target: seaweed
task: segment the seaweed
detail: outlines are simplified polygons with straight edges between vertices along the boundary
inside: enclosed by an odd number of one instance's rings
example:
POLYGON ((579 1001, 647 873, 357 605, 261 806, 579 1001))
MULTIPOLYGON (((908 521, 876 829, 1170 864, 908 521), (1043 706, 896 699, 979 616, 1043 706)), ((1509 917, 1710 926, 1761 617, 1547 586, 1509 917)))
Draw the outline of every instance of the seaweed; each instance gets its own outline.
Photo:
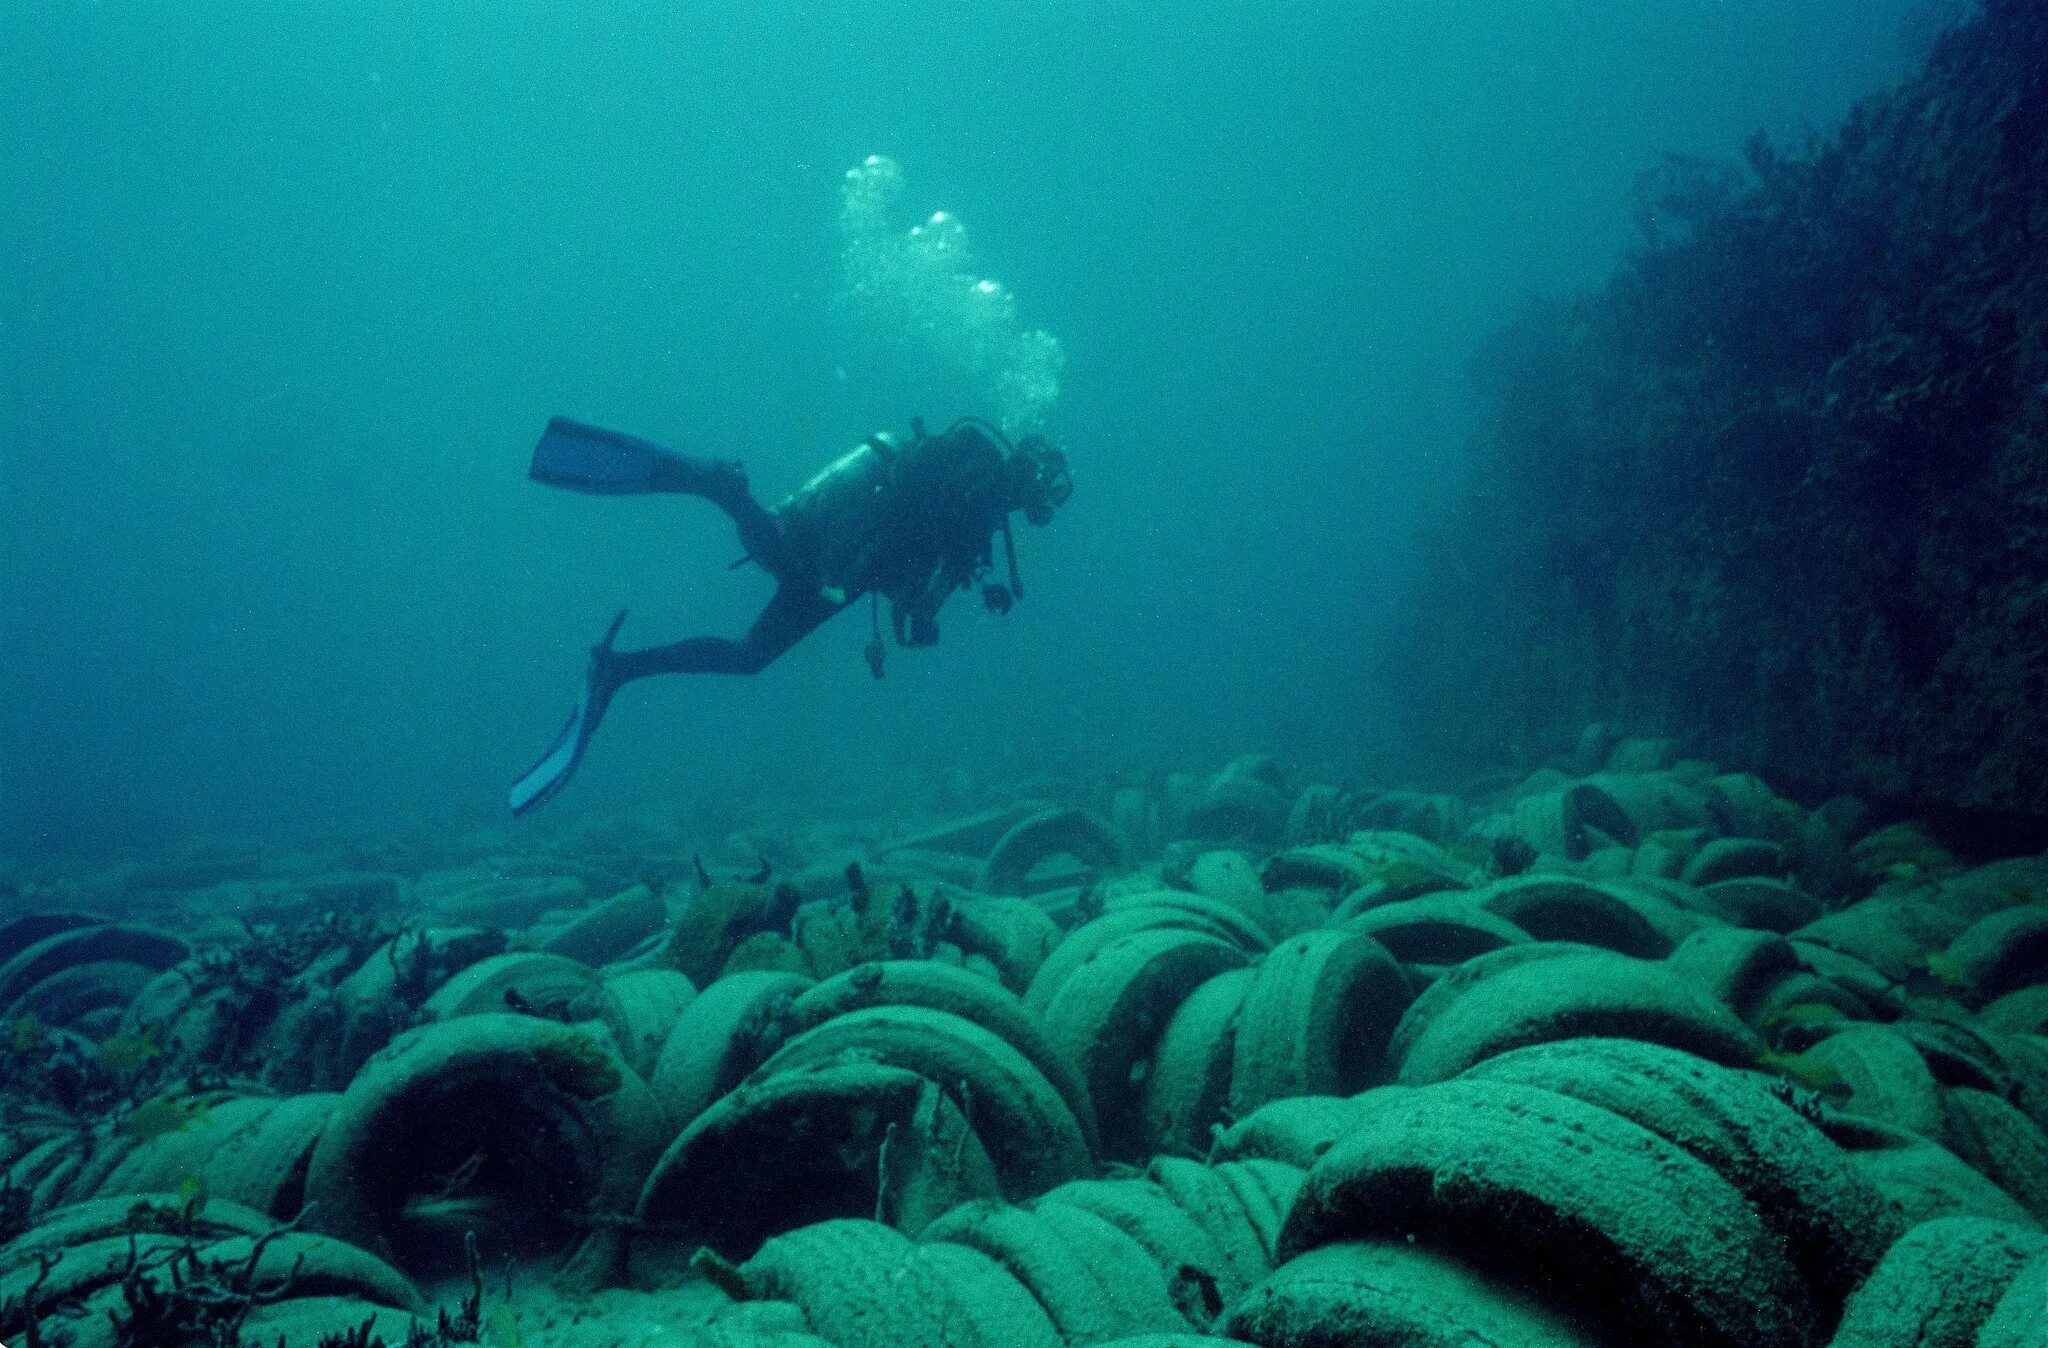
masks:
POLYGON ((266 1282, 257 1277, 262 1258, 274 1241, 296 1227, 288 1223, 253 1240, 249 1255, 238 1261, 206 1258, 191 1236, 176 1246, 141 1253, 131 1236, 127 1263, 119 1282, 123 1305, 108 1311, 114 1342, 121 1348, 155 1348, 174 1343, 203 1343, 209 1348, 242 1348, 241 1327, 253 1309, 289 1298, 303 1264, 302 1255, 282 1277, 266 1282))
POLYGON ((23 1348, 59 1348, 70 1340, 67 1334, 44 1338, 42 1324, 47 1318, 67 1314, 74 1315, 80 1310, 76 1298, 45 1299, 44 1286, 63 1257, 59 1253, 46 1251, 36 1255, 37 1273, 25 1289, 16 1297, 0 1298, 0 1329, 18 1337, 23 1348))

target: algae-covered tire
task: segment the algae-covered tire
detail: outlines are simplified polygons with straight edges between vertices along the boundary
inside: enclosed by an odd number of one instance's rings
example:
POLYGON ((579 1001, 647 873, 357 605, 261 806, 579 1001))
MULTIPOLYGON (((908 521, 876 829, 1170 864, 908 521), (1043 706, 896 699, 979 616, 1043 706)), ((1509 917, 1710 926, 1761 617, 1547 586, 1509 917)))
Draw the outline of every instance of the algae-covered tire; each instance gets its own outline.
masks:
POLYGON ((501 931, 467 927, 409 928, 377 948, 335 986, 337 998, 359 1018, 396 1020, 393 1009, 408 1013, 450 977, 479 961, 503 953, 507 939, 501 931))
POLYGON ((1788 934, 1798 941, 1820 946, 1857 959, 1890 983, 1901 983, 1924 971, 1927 952, 1943 949, 1966 929, 1967 921, 1940 904, 1912 898, 1872 897, 1821 917, 1788 934))
POLYGON ((71 1130, 49 1135, 38 1132, 9 1143, 18 1146, 18 1154, 0 1175, 5 1185, 27 1196, 27 1216, 36 1220, 59 1208, 67 1198, 88 1146, 92 1143, 92 1135, 71 1130))
POLYGON ((1704 910, 1734 926, 1785 933, 1799 929, 1820 918, 1823 912, 1819 902, 1800 888, 1783 880, 1760 876, 1748 876, 1722 879, 1698 888, 1696 892, 1704 910))
POLYGON ((1833 1322, 1849 1292, 1861 1283, 1905 1226, 1894 1208, 1818 1127, 1792 1109, 1759 1074, 1733 1071, 1670 1048, 1629 1040, 1579 1039, 1515 1050, 1475 1065, 1463 1078, 1547 1089, 1608 1110, 1678 1145, 1735 1187, 1784 1245, 1796 1267, 1817 1295, 1826 1321, 1833 1322))
POLYGON ((1693 786, 1667 771, 1608 771, 1589 776, 1579 787, 1591 796, 1582 796, 1582 811, 1589 822, 1625 845, 1633 845, 1641 838, 1659 831, 1705 827, 1713 823, 1704 798, 1693 786))
POLYGON ((77 1307, 108 1287, 117 1287, 135 1260, 167 1260, 186 1247, 184 1237, 161 1234, 142 1234, 104 1237, 74 1244, 56 1252, 46 1268, 40 1262, 12 1263, 0 1270, 0 1334, 18 1342, 32 1326, 34 1316, 45 1308, 77 1307))
POLYGON ((1070 1343, 1085 1343, 1149 1332, 1185 1330, 1189 1325, 1171 1305, 1163 1275, 1136 1244, 1101 1219, 1065 1205, 1050 1204, 1040 1213, 989 1201, 962 1205, 926 1228, 926 1242, 948 1241, 975 1249, 996 1262, 1035 1296, 1059 1333, 1070 1343))
POLYGON ((1414 995, 1406 973, 1382 945, 1363 933, 1323 930, 1296 935, 1278 945, 1260 962, 1238 1018, 1234 1043, 1230 1102, 1233 1115, 1241 1116, 1271 1100, 1300 1095, 1342 1095, 1357 1092, 1381 1077, 1387 1040, 1414 995))
POLYGON ((196 1112, 181 1126, 144 1140, 133 1141, 114 1164, 93 1178, 92 1195, 103 1197, 132 1192, 176 1191, 184 1180, 200 1178, 215 1148, 265 1117, 277 1102, 261 1095, 211 1099, 204 1104, 204 1114, 196 1112))
POLYGON ((253 1286, 289 1286, 306 1296, 344 1296, 415 1314, 425 1309, 417 1292, 401 1274, 365 1251, 332 1239, 269 1227, 258 1236, 233 1235, 217 1238, 189 1230, 167 1233, 145 1229, 155 1221, 144 1217, 144 1230, 99 1236, 40 1252, 40 1257, 8 1254, 0 1271, 0 1334, 28 1334, 32 1312, 59 1310, 43 1319, 44 1342, 76 1343, 82 1330, 88 1343, 127 1344, 129 1339, 89 1337, 131 1306, 127 1279, 134 1278, 136 1288, 162 1292, 194 1274, 172 1256, 189 1249, 199 1269, 221 1268, 250 1275, 253 1286))
POLYGON ((1860 959, 1792 935, 1787 938, 1806 970, 1851 992, 1877 1011, 1881 1017, 1906 1014, 1908 1009, 1900 997, 1900 990, 1897 984, 1860 959))
POLYGON ((1416 1230, 1444 1233, 1443 1249, 1515 1268, 1533 1289, 1550 1282, 1573 1293, 1572 1311, 1600 1309, 1613 1317, 1617 1330, 1677 1348, 1794 1348, 1817 1340, 1821 1319, 1809 1289, 1782 1245, 1738 1191, 1701 1161, 1660 1136, 1605 1109, 1537 1088, 1482 1081, 1454 1081, 1426 1087, 1369 1092, 1359 1127, 1313 1167, 1287 1219, 1279 1252, 1286 1259, 1339 1240, 1397 1240, 1416 1230))
POLYGON ((1307 1169, 1355 1126, 1359 1113, 1355 1097, 1312 1095, 1271 1100, 1218 1134, 1210 1156, 1212 1162, 1248 1159, 1274 1160, 1307 1169))
POLYGON ((1213 1131, 1227 1114, 1237 1018, 1255 975, 1251 969, 1234 969, 1212 977, 1189 994, 1174 1011, 1161 1034, 1144 1087, 1143 1129, 1157 1151, 1177 1155, 1203 1155, 1208 1149, 1213 1131))
POLYGON ((1269 1250, 1233 1187, 1210 1166, 1179 1157, 1155 1157, 1146 1170, 1146 1177, 1154 1183, 1208 1234, 1239 1284, 1250 1286, 1265 1278, 1273 1266, 1269 1250))
POLYGON ((1943 1144, 2017 1200, 2037 1219, 2048 1223, 2048 1137, 2023 1111, 2003 1097, 1981 1089, 1954 1087, 1943 1090, 1944 1113, 1943 1144))
POLYGON ((728 975, 711 982, 679 1014, 648 1081, 671 1124, 678 1129, 685 1126, 774 1052, 794 1028, 793 1000, 811 985, 811 980, 799 974, 763 971, 728 975))
POLYGON ((1276 842, 1283 837, 1292 811, 1289 801, 1274 782, 1255 775, 1224 770, 1209 781, 1196 799, 1188 802, 1174 837, 1215 841, 1276 842))
POLYGON ((991 1316, 1007 1309, 1018 1316, 1019 1344, 1033 1346, 1056 1340, 1042 1310, 1035 1318, 999 1283, 990 1284, 985 1266, 973 1265, 971 1279, 962 1282, 965 1261, 945 1256, 930 1260, 900 1232, 875 1223, 849 1219, 819 1223, 772 1239, 738 1270, 749 1296, 787 1300, 800 1308, 813 1331, 839 1348, 893 1348, 905 1344, 960 1345, 964 1348, 999 1348, 1001 1342, 984 1340, 991 1316), (968 1308, 962 1296, 976 1296, 981 1304, 968 1308))
POLYGON ((1797 950, 1781 936, 1772 933, 1720 926, 1705 928, 1684 939, 1665 961, 1666 966, 1713 1000, 1728 1007, 1750 1024, 1757 1024, 1753 1008, 1786 979, 1801 971, 1797 950))
POLYGON ((1246 1348, 1245 1341, 1194 1332, 1178 1333, 1146 1334, 1102 1341, 1091 1348, 1246 1348))
POLYGON ((1337 844, 1314 844, 1294 847, 1270 857, 1260 869, 1260 881, 1267 891, 1298 887, 1323 890, 1334 901, 1372 879, 1370 867, 1358 853, 1337 844))
POLYGON ((659 1235, 658 1250, 674 1256, 706 1244, 728 1258, 748 1258, 769 1238, 816 1221, 886 1213, 889 1224, 914 1235, 932 1218, 963 1201, 997 1194, 995 1168, 958 1107, 937 1085, 912 1071, 851 1057, 784 1071, 732 1091, 700 1115, 664 1152, 643 1188, 636 1215, 659 1235))
POLYGON ((423 901, 444 925, 514 928, 524 927, 548 911, 578 907, 587 896, 586 881, 571 875, 490 875, 479 869, 465 873, 449 872, 421 877, 414 887, 414 901, 423 901))
POLYGON ((979 1251, 953 1242, 933 1242, 920 1245, 909 1258, 932 1272, 950 1291, 966 1323, 966 1330, 947 1339, 948 1348, 1059 1348, 1064 1342, 1048 1315, 1031 1292, 996 1261, 979 1251))
POLYGON ((1806 1053, 1833 1070, 1849 1093, 1847 1107, 1859 1113, 1936 1141, 1942 1136, 1945 1114, 1940 1087, 1919 1051, 1905 1036, 1886 1026, 1854 1024, 1843 1028, 1812 1046, 1806 1053))
POLYGON ((1081 1208, 1110 1223, 1142 1247, 1170 1280, 1185 1266, 1211 1280, 1225 1303, 1245 1290, 1237 1270, 1211 1235, 1158 1184, 1144 1179, 1078 1180, 1051 1190, 1032 1206, 1041 1213, 1048 1205, 1061 1204, 1081 1208))
POLYGON ((1109 946, 1132 935, 1161 928, 1196 932, 1227 943, 1234 942, 1230 929, 1208 917, 1179 906, 1147 903, 1115 908, 1073 930, 1046 956, 1023 997, 1027 1007, 1042 1017, 1064 983, 1076 971, 1109 946))
POLYGON ((1939 1082, 1945 1086, 1972 1088, 2010 1099, 2017 1094, 2020 1082, 2013 1074, 2008 1047, 1994 1036, 1968 1024, 1936 1019, 1902 1019, 1889 1026, 1915 1046, 1939 1082))
POLYGON ((927 960, 894 960, 865 964, 825 980, 796 997, 792 1008, 798 1030, 809 1029, 846 1012, 882 1005, 921 1006, 965 1018, 1001 1037, 1035 1066, 1060 1093, 1081 1126, 1092 1153, 1100 1149, 1095 1114, 1087 1089, 1072 1059, 1056 1047, 1037 1017, 1013 994, 1000 985, 964 969, 927 960))
POLYGON ((1162 1267, 1141 1243, 1106 1218, 1083 1207, 1055 1203, 1036 1208, 1033 1215, 1086 1264, 1091 1273, 1107 1287, 1113 1308, 1129 1325, 1153 1332, 1176 1332, 1195 1327, 1175 1289, 1185 1265, 1162 1267))
POLYGON ((1246 963, 1244 953, 1236 945, 1196 932, 1173 928, 1140 930, 1107 946, 1069 975, 1044 1009, 1047 1035, 1076 1061, 1097 1114, 1105 1154, 1130 1160, 1150 1153, 1152 1140, 1145 1135, 1143 1106, 1146 1077, 1168 1021, 1180 1004, 1204 982, 1246 963))
POLYGON ((800 1308, 815 1333, 841 1348, 892 1348, 904 1344, 947 1344, 968 1327, 940 1271, 912 1259, 916 1247, 898 1231, 870 1221, 846 1219, 817 1223, 771 1239, 737 1271, 750 1297, 791 1301, 800 1308))
POLYGON ((1449 1254, 1402 1240, 1341 1242, 1315 1249, 1289 1262, 1229 1308, 1219 1328, 1236 1339, 1270 1348, 1432 1348, 1594 1348, 1599 1341, 1576 1330, 1565 1315, 1449 1254))
POLYGON ((1981 1006, 2020 987, 2048 984, 2048 905, 2031 904, 1991 913, 1972 924, 1949 944, 1945 953, 1952 976, 1973 1006, 1981 1006))
POLYGON ((227 1238, 203 1247, 202 1258, 236 1268, 251 1267, 258 1285, 274 1285, 289 1275, 294 1294, 306 1296, 346 1296, 417 1314, 427 1309, 419 1293, 402 1273, 366 1250, 333 1238, 302 1231, 286 1231, 253 1237, 245 1235, 227 1238))
POLYGON ((1503 880, 1473 896, 1482 909, 1510 922, 1538 941, 1573 941, 1643 958, 1660 958, 1670 952, 1673 943, 1618 894, 1567 877, 1539 875, 1503 880))
POLYGON ((1674 881, 1638 874, 1619 874, 1603 877, 1601 887, 1631 910, 1657 933, 1662 950, 1667 953, 1696 931, 1718 924, 1719 920, 1696 908, 1695 892, 1674 881))
POLYGON ((93 1013, 113 1009, 117 1017, 161 971, 126 960, 109 960, 70 965, 39 980, 0 1013, 0 1017, 13 1022, 26 1015, 45 1026, 71 1026, 93 1013))
MULTIPOLYGON (((1398 1061, 1398 1081, 1413 1085, 1446 1080, 1487 1057, 1531 1044, 1579 1037, 1621 1037, 1663 1044, 1733 1067, 1754 1064, 1762 1048, 1753 1033, 1731 1012, 1661 964, 1603 951, 1502 966, 1492 976, 1466 987, 1432 1016, 1398 1061)), ((1482 959, 1493 960, 1522 948, 1512 948, 1482 959)))
POLYGON ((2010 1290, 2017 1275, 2048 1248, 2048 1240, 2040 1232, 1974 1218, 1946 1218, 1920 1224, 1895 1243, 1863 1286, 1853 1295, 1830 1348, 1962 1348, 1982 1342, 1978 1334, 2010 1290))
POLYGON ((1733 879, 1782 877, 1787 869, 1784 849, 1776 843, 1753 837, 1724 837, 1705 842, 1686 864, 1680 877, 1685 884, 1698 888, 1733 879))
POLYGON ((2012 1078, 2011 1099, 2040 1127, 2048 1132, 2048 1039, 2036 1033, 2009 1033, 1999 1035, 1996 1040, 2003 1063, 2012 1078))
POLYGON ((1977 1018, 1979 1025, 1989 1030, 2009 1034, 2041 1035, 2048 1027, 2048 981, 2018 988, 1995 999, 1981 1009, 1977 1018))
MULTIPOLYGON (((146 1139, 137 1135, 137 1130, 118 1126, 94 1130, 73 1174, 62 1187, 50 1189, 47 1206, 77 1202, 101 1195, 116 1172, 132 1154, 161 1139, 146 1139)), ((191 1136, 207 1125, 201 1121, 213 1107, 234 1098, 218 1093, 171 1091, 146 1102, 153 1105, 160 1101, 176 1108, 184 1115, 173 1136, 189 1144, 191 1136)), ((38 1188, 37 1211, 46 1210, 42 1185, 38 1188)))
POLYGON ((949 936, 965 953, 982 955, 995 966, 1005 986, 1020 996, 1029 986, 1040 965, 1065 934, 1037 903, 1007 895, 955 899, 949 936))
POLYGON ((241 1341, 248 1344, 316 1345, 326 1343, 353 1343, 346 1335, 367 1331, 368 1337, 359 1342, 398 1345, 409 1342, 413 1327, 425 1323, 410 1314, 355 1297, 295 1296, 254 1308, 240 1326, 241 1341))
POLYGON ((1115 864, 1122 848, 1111 829, 1092 815, 1079 809, 1055 807, 1031 816, 1014 825, 996 843, 986 858, 975 889, 985 893, 1000 895, 1021 894, 1031 870, 1046 859, 1059 855, 1072 855, 1084 865, 1100 869, 1115 864))
POLYGON ((623 959, 644 941, 660 932, 668 921, 666 907, 661 898, 645 885, 635 885, 585 910, 541 944, 541 950, 592 967, 623 959))
MULTIPOLYGON (((835 1348, 828 1340, 816 1336, 801 1309, 789 1301, 775 1299, 743 1300, 719 1307, 708 1320, 693 1326, 685 1340, 692 1348, 835 1348)), ((726 1276, 731 1280, 739 1279, 736 1269, 726 1276)))
POLYGON ((2048 1249, 2035 1253, 2014 1275, 2000 1299, 1977 1333, 1973 1348, 2038 1348, 2042 1324, 2048 1321, 2048 1249))
POLYGON ((1417 1040, 1424 1036, 1436 1018, 1464 997, 1473 987, 1509 969, 1525 964, 1592 952, 1594 948, 1574 943, 1532 942, 1504 947, 1466 960, 1439 973, 1422 988, 1394 1027, 1387 1048, 1387 1063, 1397 1070, 1417 1040))
POLYGON ((1507 802, 1501 812, 1481 822, 1474 831, 1489 842, 1501 838, 1513 838, 1541 855, 1581 860, 1587 853, 1587 829, 1579 804, 1583 794, 1580 788, 1567 787, 1563 789, 1529 792, 1507 802))
POLYGON ((102 925, 105 918, 81 912, 52 911, 26 914, 0 923, 0 968, 22 951, 52 936, 72 929, 102 925))
POLYGON ((426 1000, 422 1009, 429 1019, 444 1020, 467 1015, 515 1013, 550 1016, 560 1013, 597 985, 597 975, 588 966, 563 956, 534 951, 516 951, 485 958, 454 975, 426 1000))
POLYGON ((1833 981, 1801 971, 1777 981, 1767 992, 1739 1011, 1746 1023, 1776 1036, 1784 1047, 1794 1047, 1822 1038, 1843 1021, 1868 1020, 1878 1013, 1871 1003, 1833 981))
POLYGON ((85 1167, 85 1159, 75 1147, 61 1154, 30 1191, 28 1210, 33 1217, 48 1213, 68 1203, 90 1200, 90 1191, 76 1184, 85 1167))
POLYGON ((664 1139, 652 1094, 601 1037, 576 1027, 525 1016, 478 1014, 428 1024, 398 1037, 367 1064, 344 1093, 312 1154, 306 1178, 306 1225, 408 1266, 460 1263, 461 1234, 435 1212, 437 1205, 454 1204, 466 1215, 482 1207, 502 1220, 521 1254, 556 1253, 582 1235, 571 1214, 629 1212, 664 1139))
POLYGON ((72 966, 110 962, 131 963, 160 973, 187 958, 191 952, 185 941, 170 933, 137 924, 105 923, 95 925, 63 927, 22 948, 0 965, 0 1008, 9 1007, 42 981, 72 966))
POLYGON ((1780 797, 1762 780, 1750 773, 1727 773, 1712 778, 1704 786, 1703 793, 1708 810, 1722 833, 1732 838, 1787 841, 1800 831, 1802 810, 1780 797))
POLYGON ((340 1093, 312 1092, 280 1098, 259 1122, 222 1139, 202 1172, 210 1203, 229 1199, 287 1221, 299 1213, 309 1158, 341 1097, 340 1093))
POLYGON ((1264 924, 1240 902, 1233 902, 1216 894, 1173 889, 1153 889, 1118 895, 1106 904, 1106 913, 1116 913, 1131 909, 1167 909, 1182 913, 1207 928, 1212 928, 1248 952, 1258 952, 1271 946, 1272 939, 1264 924))
MULTIPOLYGON (((277 1223, 262 1213, 233 1202, 210 1200, 196 1211, 188 1213, 188 1199, 175 1193, 127 1194, 82 1202, 52 1211, 0 1249, 0 1277, 13 1278, 18 1271, 31 1280, 38 1256, 99 1241, 137 1235, 190 1235, 203 1240, 219 1240, 239 1235, 254 1236, 276 1229, 277 1223)), ((27 1285, 0 1284, 0 1302, 27 1285)))
POLYGON ((997 1168, 1006 1197, 1029 1197, 1089 1171, 1092 1159, 1078 1122, 1062 1097, 1038 1069, 999 1036, 959 1016, 922 1007, 879 1006, 846 1013, 791 1038, 748 1079, 761 1082, 783 1072, 854 1053, 919 1074, 943 1088, 969 1120, 997 1168))
POLYGON ((1899 1212, 1908 1227, 1941 1218, 1963 1216, 2028 1227, 2037 1223, 2019 1202, 1947 1148, 1920 1135, 1856 1115, 1823 1110, 1823 1130, 1843 1148, 1849 1161, 1899 1212))
POLYGON ((1306 1174, 1303 1168, 1268 1159, 1251 1158, 1244 1160, 1221 1162, 1212 1167, 1245 1213, 1265 1252, 1269 1266, 1280 1261, 1280 1238, 1288 1215, 1298 1196, 1306 1174))
POLYGON ((1379 905, 1332 924, 1373 937, 1403 964, 1454 965, 1505 946, 1529 942, 1533 938, 1516 924, 1471 903, 1465 896, 1436 895, 1379 905))
POLYGON ((243 1097, 211 1105, 206 1120, 133 1147, 96 1187, 100 1196, 153 1191, 175 1192, 187 1180, 201 1181, 210 1200, 228 1200, 288 1221, 298 1211, 309 1157, 340 1095, 332 1093, 311 1093, 279 1098, 243 1097))
POLYGON ((697 987, 684 975, 672 969, 644 968, 611 975, 604 980, 598 1006, 627 1062, 644 1077, 651 1077, 678 1020, 697 996, 697 987))

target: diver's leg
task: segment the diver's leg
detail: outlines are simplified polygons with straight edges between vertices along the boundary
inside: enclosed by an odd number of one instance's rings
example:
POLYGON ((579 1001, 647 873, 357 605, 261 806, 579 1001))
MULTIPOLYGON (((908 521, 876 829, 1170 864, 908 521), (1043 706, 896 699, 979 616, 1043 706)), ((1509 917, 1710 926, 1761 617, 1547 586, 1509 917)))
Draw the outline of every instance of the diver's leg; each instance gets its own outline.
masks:
POLYGON ((836 602, 808 587, 786 584, 779 587, 745 637, 736 641, 724 638, 698 637, 644 650, 610 654, 608 663, 615 676, 614 686, 634 679, 669 673, 708 673, 744 675, 756 674, 846 605, 845 601, 836 602))
POLYGON ((551 419, 534 452, 529 476, 542 483, 593 494, 691 494, 715 503, 732 518, 746 552, 773 573, 779 574, 781 535, 773 516, 753 498, 742 464, 732 460, 715 460, 674 451, 636 437, 560 417, 551 419))

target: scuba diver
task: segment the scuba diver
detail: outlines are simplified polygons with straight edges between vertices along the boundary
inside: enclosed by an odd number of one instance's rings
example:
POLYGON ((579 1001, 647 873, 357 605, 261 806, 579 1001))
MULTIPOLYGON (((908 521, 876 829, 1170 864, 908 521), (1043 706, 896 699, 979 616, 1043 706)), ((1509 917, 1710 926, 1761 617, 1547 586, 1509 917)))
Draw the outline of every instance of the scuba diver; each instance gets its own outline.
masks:
POLYGON ((743 638, 697 637, 632 652, 612 649, 626 613, 620 612, 591 654, 582 694, 557 739, 508 794, 513 813, 526 813, 551 799, 571 778, 615 691, 630 680, 670 673, 756 674, 824 622, 864 595, 870 598, 872 631, 865 655, 874 678, 884 675, 879 600, 888 599, 895 640, 904 647, 930 646, 938 641, 937 612, 954 591, 978 583, 985 608, 1003 615, 1021 595, 1009 514, 1021 510, 1033 525, 1044 526, 1072 492, 1063 453, 1038 434, 1013 444, 994 425, 970 417, 933 436, 914 418, 909 439, 878 433, 835 461, 770 510, 753 498, 742 464, 679 453, 631 436, 558 417, 551 420, 535 449, 529 476, 546 484, 592 494, 675 493, 702 497, 723 509, 736 525, 745 556, 775 578, 778 587, 743 638), (993 538, 1003 536, 1005 581, 989 580, 993 538))

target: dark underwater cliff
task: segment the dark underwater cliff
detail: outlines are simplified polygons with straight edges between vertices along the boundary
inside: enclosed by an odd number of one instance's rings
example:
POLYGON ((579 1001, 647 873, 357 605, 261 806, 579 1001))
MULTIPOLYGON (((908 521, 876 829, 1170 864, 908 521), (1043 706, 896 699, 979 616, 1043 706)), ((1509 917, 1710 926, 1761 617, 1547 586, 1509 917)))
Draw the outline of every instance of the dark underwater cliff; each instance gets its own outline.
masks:
POLYGON ((1525 313, 1494 338, 1477 363, 1482 409, 1464 499, 1431 536, 1414 606, 1392 666, 1424 747, 1456 764, 1542 756, 1597 719, 1678 738, 1688 750, 1818 790, 1844 788, 1959 810, 2048 815, 2048 63, 2048 10, 2034 0, 1989 0, 1972 20, 1941 38, 1918 76, 1858 107, 1839 130, 1794 154, 1753 141, 1744 168, 1673 159, 1642 182, 1642 245, 1600 292, 1525 313))

